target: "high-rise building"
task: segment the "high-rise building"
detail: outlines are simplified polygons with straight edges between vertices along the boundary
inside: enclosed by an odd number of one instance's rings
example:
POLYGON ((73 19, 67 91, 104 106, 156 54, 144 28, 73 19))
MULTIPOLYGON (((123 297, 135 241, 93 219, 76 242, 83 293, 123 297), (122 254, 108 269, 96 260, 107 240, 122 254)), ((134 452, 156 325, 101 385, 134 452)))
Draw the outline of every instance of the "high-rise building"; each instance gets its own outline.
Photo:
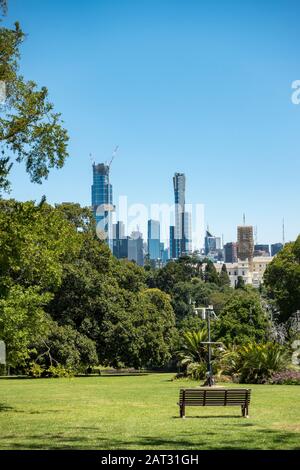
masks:
POLYGON ((148 249, 149 259, 151 260, 155 260, 161 258, 160 253, 160 222, 155 220, 148 220, 148 249))
POLYGON ((176 258, 179 258, 185 251, 185 240, 184 235, 185 231, 184 226, 185 200, 185 187, 186 179, 184 173, 175 173, 173 180, 174 193, 175 203, 175 228, 174 232, 175 246, 175 250, 176 258))
POLYGON ((206 230, 205 241, 205 255, 207 255, 212 252, 215 252, 217 248, 216 245, 216 237, 211 234, 208 230, 206 230))
POLYGON ((222 246, 221 237, 217 237, 207 230, 206 229, 205 242, 205 255, 207 255, 217 253, 222 250, 222 246))
POLYGON ((125 227, 123 221, 119 221, 115 224, 113 224, 113 253, 118 259, 127 258, 128 256, 128 237, 125 237, 125 227))
POLYGON ((254 247, 254 256, 270 256, 270 248, 268 244, 255 244, 254 247))
POLYGON ((119 221, 115 224, 113 224, 113 239, 121 239, 125 237, 125 226, 123 222, 121 221, 119 221))
POLYGON ((109 181, 109 166, 102 163, 96 165, 94 162, 93 167, 93 183, 91 189, 92 208, 96 221, 96 227, 98 238, 106 240, 112 250, 112 240, 113 236, 112 231, 112 223, 111 216, 113 208, 112 186, 109 181))
POLYGON ((131 261, 135 261, 137 265, 142 266, 144 265, 144 252, 143 248, 144 242, 143 243, 142 233, 138 231, 133 231, 128 241, 128 259, 131 261))
POLYGON ((272 258, 274 256, 283 248, 283 244, 281 243, 274 243, 276 244, 271 244, 271 254, 272 258))
POLYGON ((248 260, 250 270, 252 269, 252 265, 254 248, 253 227, 248 225, 237 226, 237 245, 238 243, 237 249, 238 259, 242 261, 248 260))
POLYGON ((184 212, 183 226, 184 232, 184 254, 188 255, 192 253, 192 224, 191 213, 189 212, 184 212))
POLYGON ((171 259, 175 259, 176 257, 176 250, 175 233, 175 228, 174 226, 170 226, 170 233, 169 238, 170 236, 169 245, 169 258, 171 259))
POLYGON ((237 263, 238 259, 237 254, 237 243, 235 242, 229 242, 224 245, 224 249, 225 263, 237 263))

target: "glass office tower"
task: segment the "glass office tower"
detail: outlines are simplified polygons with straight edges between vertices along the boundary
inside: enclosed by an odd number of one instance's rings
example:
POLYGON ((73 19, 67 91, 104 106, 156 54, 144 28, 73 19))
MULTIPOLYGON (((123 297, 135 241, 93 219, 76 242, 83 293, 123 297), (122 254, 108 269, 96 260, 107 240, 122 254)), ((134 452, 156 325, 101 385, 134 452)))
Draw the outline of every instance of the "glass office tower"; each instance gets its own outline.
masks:
POLYGON ((175 250, 176 258, 178 258, 185 253, 186 246, 185 245, 185 229, 184 225, 185 219, 185 187, 186 179, 184 173, 175 173, 173 180, 174 193, 175 203, 175 250))
POLYGON ((160 222, 155 220, 148 220, 148 249, 149 259, 152 260, 156 260, 160 258, 161 258, 160 253, 160 222))
POLYGON ((96 221, 96 226, 97 234, 100 239, 105 239, 112 250, 112 215, 113 207, 112 186, 109 181, 109 166, 102 163, 96 165, 94 162, 93 167, 93 183, 91 188, 92 204, 92 208, 96 221))

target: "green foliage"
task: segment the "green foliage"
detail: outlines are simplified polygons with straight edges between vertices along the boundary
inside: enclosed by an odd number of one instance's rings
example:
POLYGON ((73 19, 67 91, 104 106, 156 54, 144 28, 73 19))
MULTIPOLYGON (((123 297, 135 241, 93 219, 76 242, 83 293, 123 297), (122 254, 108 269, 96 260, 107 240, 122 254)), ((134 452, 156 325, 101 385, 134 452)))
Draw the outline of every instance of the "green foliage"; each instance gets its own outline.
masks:
POLYGON ((56 288, 61 284, 62 268, 62 263, 72 259, 80 247, 80 239, 71 224, 67 222, 61 214, 46 203, 35 205, 33 201, 23 203, 12 200, 7 201, 3 200, 0 203, 0 295, 5 292, 7 288, 15 283, 25 286, 38 286, 45 290, 51 290, 56 288))
POLYGON ((99 348, 99 357, 102 363, 116 367, 126 366, 139 368, 144 367, 162 366, 168 362, 171 357, 171 351, 175 338, 175 319, 168 295, 156 289, 147 289, 142 291, 137 295, 123 289, 114 290, 114 296, 109 295, 107 311, 103 318, 99 348))
POLYGON ((184 333, 183 332, 181 350, 177 353, 180 360, 181 365, 186 366, 192 363, 200 363, 206 360, 206 354, 207 346, 201 343, 207 340, 207 329, 203 328, 202 330, 194 331, 188 331, 184 333))
POLYGON ((44 374, 48 377, 60 378, 69 377, 73 377, 74 375, 74 371, 70 368, 65 367, 59 364, 55 365, 57 366, 51 366, 46 370, 46 374, 44 374))
POLYGON ((264 275, 264 282, 270 298, 274 300, 279 312, 278 320, 284 322, 288 320, 295 311, 300 310, 300 234, 295 242, 286 244, 282 250, 277 254, 267 268, 264 275))
POLYGON ((32 181, 39 183, 48 176, 49 168, 61 168, 68 154, 67 149, 68 135, 62 124, 61 115, 54 111, 54 105, 48 101, 48 90, 43 86, 40 90, 34 82, 25 80, 18 72, 20 56, 20 48, 26 36, 16 22, 14 29, 0 27, 0 80, 6 83, 6 101, 1 110, 0 125, 0 189, 8 190, 9 185, 8 177, 12 164, 11 155, 14 155, 17 162, 25 162, 26 169, 30 176, 32 181))
POLYGON ((8 293, 7 297, 0 299, 0 337, 6 344, 8 365, 15 367, 25 365, 27 359, 29 358, 32 351, 32 344, 38 339, 44 335, 47 330, 47 323, 43 307, 50 299, 50 294, 40 294, 36 287, 30 287, 26 289, 20 286, 13 286, 8 293))
POLYGON ((221 271, 219 275, 219 282, 218 282, 220 286, 230 286, 230 279, 227 270, 225 263, 224 265, 223 263, 221 271))
POLYGON ((39 378, 43 375, 44 371, 44 368, 40 365, 34 362, 29 363, 29 367, 27 367, 26 372, 28 375, 34 378, 39 378))
POLYGON ((219 277, 215 267, 212 261, 208 260, 207 261, 205 268, 204 276, 205 282, 211 283, 217 285, 219 284, 219 277))
POLYGON ((290 359, 289 351, 287 349, 276 343, 268 343, 264 344, 250 343, 239 348, 238 352, 239 356, 237 371, 239 375, 239 381, 242 383, 266 383, 273 374, 286 368, 290 359))
POLYGON ((235 289, 245 289, 245 282, 242 276, 238 276, 237 281, 235 287, 235 289))
POLYGON ((146 275, 145 270, 134 263, 127 260, 120 260, 113 259, 112 266, 112 273, 114 277, 120 288, 128 290, 132 292, 138 292, 145 287, 146 275))
POLYGON ((219 315, 219 319, 213 323, 212 333, 214 337, 226 344, 245 344, 252 341, 264 341, 267 339, 269 330, 269 322, 260 301, 259 294, 251 289, 247 290, 237 289, 231 295, 219 315))
POLYGON ((193 380, 204 380, 206 376, 207 366, 205 362, 194 362, 189 364, 188 365, 186 371, 186 376, 193 380))
POLYGON ((80 371, 81 368, 88 366, 96 365, 98 360, 95 343, 90 339, 77 331, 68 325, 60 326, 55 322, 51 320, 48 327, 47 336, 42 338, 34 344, 36 353, 35 356, 35 362, 46 368, 59 365, 73 371, 80 371))
POLYGON ((199 316, 194 314, 190 314, 182 319, 178 325, 178 329, 180 334, 181 335, 186 332, 191 331, 197 331, 201 330, 206 327, 206 323, 204 319, 203 321, 199 316))

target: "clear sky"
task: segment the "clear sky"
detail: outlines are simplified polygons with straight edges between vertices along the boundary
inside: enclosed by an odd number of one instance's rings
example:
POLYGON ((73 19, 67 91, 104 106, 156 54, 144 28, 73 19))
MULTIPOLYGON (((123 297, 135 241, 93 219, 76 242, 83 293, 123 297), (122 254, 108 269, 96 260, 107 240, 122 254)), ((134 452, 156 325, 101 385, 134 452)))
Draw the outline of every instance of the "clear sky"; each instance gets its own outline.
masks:
POLYGON ((291 102, 292 82, 300 78, 300 2, 296 0, 152 0, 9 0, 9 11, 4 23, 9 25, 18 19, 28 36, 22 48, 21 71, 25 77, 47 86, 57 110, 61 111, 70 135, 70 157, 62 170, 52 172, 48 181, 41 186, 30 183, 24 169, 16 164, 12 174, 13 191, 10 196, 20 200, 39 199, 44 193, 50 203, 72 201, 90 205, 91 165, 89 154, 98 162, 108 160, 116 144, 120 147, 111 172, 115 201, 122 195, 127 195, 130 203, 173 203, 172 177, 175 171, 185 172, 187 180, 187 202, 205 204, 205 222, 216 236, 223 234, 225 241, 236 240, 236 229, 245 211, 247 223, 258 226, 258 243, 282 241, 281 223, 284 215, 286 228, 286 240, 293 240, 300 231, 300 107, 291 102))

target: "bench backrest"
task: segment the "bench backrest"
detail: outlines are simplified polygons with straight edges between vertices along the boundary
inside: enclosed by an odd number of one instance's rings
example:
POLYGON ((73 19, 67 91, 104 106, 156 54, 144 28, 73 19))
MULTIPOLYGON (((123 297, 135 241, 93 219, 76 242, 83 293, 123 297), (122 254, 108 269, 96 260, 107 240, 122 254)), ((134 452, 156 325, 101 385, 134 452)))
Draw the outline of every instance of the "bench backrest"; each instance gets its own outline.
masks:
POLYGON ((185 405, 190 406, 222 406, 245 405, 250 403, 251 389, 243 389, 239 388, 231 389, 223 389, 219 388, 207 389, 196 388, 192 389, 181 389, 179 398, 180 402, 180 406, 184 402, 185 405))

